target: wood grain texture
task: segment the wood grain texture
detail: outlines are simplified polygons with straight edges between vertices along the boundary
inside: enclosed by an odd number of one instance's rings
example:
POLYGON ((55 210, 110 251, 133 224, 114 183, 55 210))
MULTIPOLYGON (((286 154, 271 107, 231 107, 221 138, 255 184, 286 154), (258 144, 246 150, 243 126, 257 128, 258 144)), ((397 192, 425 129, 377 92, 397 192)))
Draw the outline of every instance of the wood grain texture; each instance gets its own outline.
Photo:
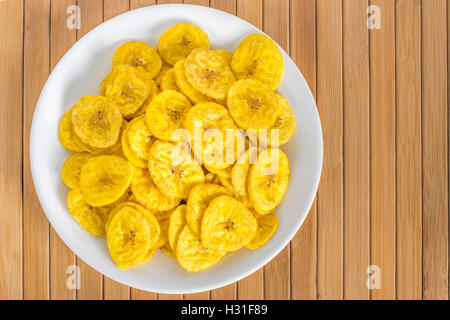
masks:
POLYGON ((371 238, 371 257, 370 264, 380 268, 381 288, 371 290, 371 299, 396 299, 396 293, 396 149, 396 118, 395 87, 396 75, 394 71, 396 66, 395 55, 395 0, 370 0, 370 5, 378 6, 382 12, 381 29, 371 29, 370 34, 370 108, 371 120, 370 124, 371 184, 370 194, 371 198, 371 228, 370 232, 371 238))
POLYGON ((422 295, 422 182, 421 103, 421 6, 420 0, 398 0, 396 4, 396 68, 397 140, 397 189, 396 193, 397 201, 397 224, 396 228, 397 236, 397 299, 420 299, 422 295))
MULTIPOLYGON (((238 299, 244 300, 251 299, 259 300, 264 299, 264 269, 262 268, 246 278, 239 281, 238 284, 238 299)), ((263 24, 263 0, 237 0, 236 6, 236 12, 237 16, 251 23, 262 30, 263 24)))
POLYGON ((367 276, 366 271, 370 264, 370 153, 369 86, 369 38, 366 13, 369 1, 363 0, 349 0, 343 2, 343 37, 344 61, 343 65, 344 111, 344 228, 344 299, 369 299, 370 295, 366 283, 367 276))
MULTIPOLYGON (((49 281, 49 223, 40 206, 33 184, 30 165, 29 152, 23 151, 23 230, 24 234, 23 243, 23 263, 24 299, 42 300, 49 299, 50 294, 49 281)), ((24 16, 25 22, 24 45, 24 111, 23 144, 24 150, 29 150, 29 141, 31 125, 35 106, 41 90, 49 74, 50 66, 50 1, 25 1, 24 16)))
MULTIPOLYGON (((290 243, 271 261, 264 267, 264 285, 265 299, 290 299, 290 243)), ((264 24, 264 31, 271 37, 287 52, 289 52, 289 14, 290 4, 289 0, 264 0, 264 14, 263 18, 264 24)))
MULTIPOLYGON (((76 258, 72 251, 66 246, 56 233, 50 226, 50 298, 56 300, 76 299, 76 290, 68 288, 66 284, 68 275, 66 272, 68 267, 72 265, 76 265, 76 258)), ((67 12, 67 8, 72 5, 76 5, 76 0, 66 0, 62 1, 51 1, 50 48, 50 66, 52 70, 61 58, 66 52, 77 40, 77 29, 71 29, 67 28, 67 20, 69 16, 67 12)))
POLYGON ((2 98, 0 104, 3 115, 0 119, 0 144, 3 152, 0 153, 0 241, 1 245, 0 256, 0 299, 23 299, 23 244, 22 240, 23 232, 22 226, 23 222, 23 212, 22 175, 23 137, 22 133, 23 127, 22 119, 23 115, 23 44, 21 40, 23 36, 23 1, 17 0, 13 1, 0 2, 0 55, 2 59, 0 66, 0 94, 2 98))
POLYGON ((342 0, 317 0, 317 102, 322 124, 324 143, 324 157, 321 181, 318 193, 318 266, 317 270, 318 299, 343 299, 343 293, 343 86, 342 82, 343 76, 342 63, 343 59, 342 28, 342 0))
MULTIPOLYGON (((293 239, 291 243, 291 299, 316 299, 317 295, 316 281, 317 255, 317 201, 315 200, 307 217, 299 231, 293 239)), ((316 1, 306 0, 291 0, 290 5, 290 55, 299 68, 302 72, 314 96, 316 95, 316 1)))
POLYGON ((447 45, 445 41, 447 37, 447 5, 445 0, 422 1, 422 108, 423 124, 422 128, 423 142, 423 259, 423 299, 448 299, 448 149, 447 70, 447 45))

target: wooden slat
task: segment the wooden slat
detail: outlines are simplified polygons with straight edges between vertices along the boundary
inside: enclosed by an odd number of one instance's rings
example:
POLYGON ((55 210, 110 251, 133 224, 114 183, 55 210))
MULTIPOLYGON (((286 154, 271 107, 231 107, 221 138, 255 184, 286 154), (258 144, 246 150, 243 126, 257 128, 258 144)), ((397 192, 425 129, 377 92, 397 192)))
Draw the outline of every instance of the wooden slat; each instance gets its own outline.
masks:
POLYGON ((370 4, 378 6, 382 15, 382 24, 381 29, 374 29, 370 31, 370 72, 371 144, 371 261, 371 265, 380 267, 381 288, 371 290, 371 299, 396 299, 396 293, 396 201, 396 143, 395 130, 396 126, 395 85, 395 31, 395 5, 394 0, 370 0, 370 4))
MULTIPOLYGON (((315 200, 311 209, 301 228, 291 243, 291 299, 316 299, 316 294, 317 240, 317 204, 315 200)), ((306 0, 291 1, 290 28, 290 55, 303 74, 314 96, 316 96, 316 1, 306 0)))
MULTIPOLYGON (((68 275, 66 271, 70 266, 76 264, 76 259, 73 253, 63 242, 52 228, 50 228, 50 295, 51 299, 60 300, 70 300, 76 298, 76 290, 68 288, 66 284, 68 275)), ((52 69, 66 52, 76 41, 77 30, 67 28, 67 20, 68 16, 67 11, 68 6, 72 5, 76 5, 76 0, 65 0, 63 1, 51 1, 51 23, 50 46, 51 50, 50 55, 50 64, 52 69)))
POLYGON ((422 295, 422 198, 421 117, 421 19, 420 0, 398 0, 396 4, 396 58, 397 136, 397 236, 397 299, 420 299, 422 295))
MULTIPOLYGON (((103 298, 103 279, 102 275, 93 269, 80 259, 78 257, 77 262, 80 269, 81 283, 81 288, 77 294, 77 299, 84 300, 99 300, 103 298)), ((92 29, 103 22, 103 0, 78 0, 78 5, 81 11, 81 29, 79 30, 77 38, 79 39, 92 29)))
MULTIPOLYGON (((239 281, 238 284, 238 299, 245 300, 251 299, 252 300, 260 300, 264 299, 264 269, 262 268, 246 278, 239 281)), ((263 0, 237 0, 237 5, 236 12, 237 16, 251 23, 262 30, 263 24, 263 0)))
POLYGON ((23 153, 22 144, 23 88, 23 44, 22 40, 23 34, 23 1, 0 1, 0 55, 2 59, 0 66, 0 89, 2 117, 0 117, 0 143, 3 152, 0 153, 0 241, 2 249, 0 253, 0 299, 21 299, 23 295, 23 283, 22 238, 23 232, 22 225, 23 221, 22 172, 22 157, 23 153))
POLYGON ((448 178, 448 139, 447 80, 447 11, 446 0, 428 0, 422 2, 422 79, 423 159, 423 299, 448 299, 448 178))
POLYGON ((319 299, 342 299, 343 295, 343 89, 342 79, 343 75, 342 66, 342 0, 317 0, 317 101, 322 123, 324 142, 324 157, 321 181, 318 193, 318 250, 317 287, 319 299))
MULTIPOLYGON (((224 300, 233 300, 237 298, 237 283, 233 283, 233 284, 211 291, 211 299, 224 300)), ((211 0, 210 6, 214 8, 236 15, 236 0, 211 0)))
MULTIPOLYGON (((143 291, 133 288, 131 288, 131 299, 136 300, 155 300, 156 298, 156 293, 143 291)), ((156 0, 131 0, 130 3, 130 10, 132 10, 147 6, 154 5, 156 4, 156 0)))
POLYGON ((370 297, 366 282, 367 275, 366 270, 370 264, 370 145, 369 132, 370 128, 369 113, 369 44, 366 12, 368 5, 368 0, 348 0, 343 2, 343 11, 344 83, 344 220, 344 299, 369 299, 370 297))
MULTIPOLYGON (((264 285, 265 299, 290 299, 290 243, 275 258, 264 267, 264 285)), ((264 31, 276 41, 285 51, 289 52, 289 0, 264 0, 263 19, 264 31)))
POLYGON ((34 188, 31 173, 29 153, 29 141, 31 125, 35 106, 41 90, 49 74, 50 66, 50 41, 49 37, 50 31, 50 1, 31 0, 25 2, 24 15, 25 22, 24 45, 24 97, 23 168, 23 179, 24 183, 23 190, 23 229, 24 235, 23 242, 23 271, 24 299, 38 299, 42 300, 49 299, 49 223, 42 210, 34 188))

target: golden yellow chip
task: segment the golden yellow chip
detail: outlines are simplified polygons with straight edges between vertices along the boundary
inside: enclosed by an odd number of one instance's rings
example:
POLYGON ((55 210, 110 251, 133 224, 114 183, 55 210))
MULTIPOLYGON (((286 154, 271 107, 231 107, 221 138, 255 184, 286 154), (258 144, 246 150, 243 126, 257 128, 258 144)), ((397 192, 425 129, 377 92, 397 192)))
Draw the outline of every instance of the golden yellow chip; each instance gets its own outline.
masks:
POLYGON ((158 45, 158 50, 162 58, 169 64, 173 66, 179 60, 187 57, 195 48, 204 48, 209 49, 209 39, 205 32, 199 28, 191 24, 185 23, 180 23, 166 30, 160 38, 158 45))
POLYGON ((256 234, 252 241, 245 246, 245 248, 252 249, 257 249, 261 247, 268 242, 278 228, 278 220, 276 216, 272 214, 268 214, 264 215, 255 214, 258 226, 256 234))
POLYGON ((233 186, 230 178, 226 178, 228 177, 218 175, 219 180, 220 184, 221 185, 225 187, 232 195, 235 195, 236 191, 233 186))
POLYGON ((67 201, 68 208, 70 213, 73 217, 83 228, 89 232, 94 235, 99 236, 105 233, 105 229, 106 215, 98 208, 92 206, 87 203, 84 199, 79 190, 72 189, 68 194, 67 201))
MULTIPOLYGON (((123 203, 127 202, 131 202, 135 201, 134 198, 131 188, 128 188, 126 192, 119 199, 114 202, 110 204, 105 206, 97 207, 99 209, 109 218, 111 213, 115 208, 123 203)), ((106 229, 106 225, 105 223, 105 227, 106 229)))
POLYGON ((165 90, 158 94, 152 101, 148 107, 146 113, 146 123, 151 133, 159 139, 166 141, 176 141, 178 137, 173 136, 174 132, 178 129, 182 128, 187 114, 191 107, 190 103, 185 96, 178 92, 173 90, 165 90))
POLYGON ((78 102, 73 109, 72 114, 72 123, 74 132, 80 139, 84 143, 93 147, 100 148, 105 148, 113 146, 118 141, 121 128, 123 123, 123 119, 119 110, 115 103, 109 98, 101 96, 83 96, 78 102))
MULTIPOLYGON (((151 248, 153 249, 157 249, 160 248, 168 243, 168 237, 169 219, 167 218, 163 219, 158 220, 160 227, 160 234, 157 240, 155 245, 151 248)), ((157 219, 159 218, 156 215, 157 219)))
POLYGON ((145 116, 139 116, 128 123, 123 133, 122 138, 122 146, 123 152, 126 158, 132 163, 136 166, 143 168, 147 168, 148 164, 149 150, 155 139, 150 131, 146 125, 145 116))
POLYGON ((155 82, 158 86, 162 86, 161 85, 163 78, 167 72, 169 70, 173 67, 165 62, 164 61, 159 74, 154 80, 155 82))
POLYGON ((188 226, 185 226, 179 235, 175 251, 176 257, 180 265, 186 270, 190 272, 197 272, 208 269, 219 262, 225 254, 225 252, 215 251, 203 246, 198 236, 193 233, 188 226))
POLYGON ((184 149, 169 142, 156 141, 150 149, 149 162, 149 170, 152 180, 163 194, 168 197, 187 199, 192 188, 196 185, 204 182, 204 174, 200 165, 194 161, 190 153, 184 149))
POLYGON ((212 173, 206 173, 205 176, 205 183, 213 183, 214 179, 216 175, 212 173))
POLYGON ((267 36, 259 34, 252 34, 245 38, 234 52, 231 64, 231 68, 238 79, 257 79, 267 84, 273 91, 277 88, 281 80, 284 70, 284 64, 282 55, 276 44, 270 39, 267 36))
POLYGON ((186 215, 185 219, 187 224, 192 231, 196 235, 200 235, 200 230, 204 212, 212 200, 222 195, 232 195, 225 187, 214 184, 199 184, 192 189, 187 202, 186 215))
POLYGON ((231 65, 231 63, 233 55, 232 53, 224 49, 217 49, 212 51, 218 55, 229 65, 231 65))
POLYGON ((124 269, 141 264, 146 260, 152 246, 151 241, 152 235, 150 223, 143 212, 131 206, 123 205, 113 215, 109 222, 106 232, 107 236, 107 243, 112 259, 118 267, 124 269))
POLYGON ((113 57, 113 66, 124 65, 132 66, 141 70, 147 72, 152 79, 156 78, 160 72, 162 65, 162 61, 160 57, 156 51, 150 46, 144 43, 136 41, 129 41, 120 46, 116 51, 113 57))
POLYGON ((121 153, 118 151, 122 149, 122 136, 127 124, 129 124, 124 120, 123 119, 122 124, 122 125, 120 129, 119 138, 114 145, 111 146, 106 148, 102 148, 94 147, 86 143, 82 142, 80 138, 78 138, 75 133, 74 135, 74 139, 76 143, 82 146, 86 152, 88 152, 94 155, 103 155, 121 153))
POLYGON ((194 104, 202 103, 207 102, 213 100, 211 98, 203 94, 191 86, 187 79, 186 80, 184 65, 187 59, 182 59, 177 62, 174 67, 176 82, 178 89, 194 104))
POLYGON ((172 90, 179 91, 176 80, 175 70, 172 68, 166 72, 162 79, 160 86, 162 91, 167 90, 172 90))
POLYGON ((212 167, 205 163, 204 166, 207 171, 216 175, 217 176, 221 176, 226 178, 230 178, 231 176, 232 165, 224 169, 219 169, 212 167))
POLYGON ((68 187, 72 189, 78 189, 80 188, 79 184, 81 168, 89 159, 94 156, 88 153, 84 152, 82 153, 75 153, 69 156, 65 162, 61 170, 61 176, 63 180, 68 187))
POLYGON ((258 226, 255 218, 248 208, 235 199, 227 195, 223 195, 216 198, 210 202, 204 213, 201 225, 201 241, 204 246, 213 250, 231 252, 239 249, 248 244, 255 236, 258 226))
POLYGON ((218 100, 225 100, 227 97, 229 89, 236 79, 229 66, 223 58, 211 50, 205 49, 194 49, 187 59, 184 66, 186 78, 192 87, 205 95, 218 100))
POLYGON ((236 164, 232 167, 231 172, 231 183, 234 189, 237 194, 243 197, 247 197, 247 186, 248 174, 250 165, 256 163, 257 152, 257 148, 253 147, 248 150, 238 159, 236 164))
POLYGON ((60 122, 59 129, 59 140, 62 146, 65 148, 75 152, 81 152, 86 151, 82 144, 79 143, 79 138, 75 134, 73 130, 72 119, 72 108, 66 112, 60 122))
POLYGON ((190 110, 185 121, 185 128, 189 131, 191 138, 191 143, 195 156, 203 162, 208 168, 217 169, 224 169, 232 165, 235 160, 235 146, 234 139, 227 139, 227 131, 234 132, 237 128, 227 109, 221 105, 213 102, 194 105, 190 110))
POLYGON ((148 105, 160 91, 156 82, 149 78, 146 78, 146 83, 150 90, 150 94, 146 100, 138 110, 134 113, 130 115, 124 115, 124 119, 125 118, 129 120, 133 119, 141 115, 145 114, 146 108, 147 110, 148 105))
POLYGON ((136 199, 140 203, 147 208, 156 211, 165 211, 170 210, 174 208, 178 205, 181 200, 180 198, 171 198, 166 196, 162 194, 158 188, 153 182, 147 169, 134 168, 135 169, 131 185, 131 188, 136 199))
POLYGON ((117 156, 109 155, 104 155, 91 158, 81 169, 80 178, 80 188, 83 196, 88 204, 99 207, 110 204, 118 200, 127 190, 130 185, 133 174, 133 167, 131 163, 117 156))
POLYGON ((100 84, 100 93, 103 95, 112 99, 118 107, 121 113, 125 116, 132 115, 140 109, 151 95, 152 91, 152 88, 149 84, 149 77, 145 72, 127 65, 116 65, 100 84))
POLYGON ((249 79, 237 81, 230 89, 227 102, 228 110, 238 126, 245 130, 250 129, 268 129, 273 125, 279 112, 279 106, 276 94, 268 86, 257 80, 249 79))
POLYGON ((249 198, 256 212, 260 214, 266 214, 272 212, 282 201, 287 190, 289 182, 289 163, 288 158, 282 150, 278 149, 268 149, 259 154, 257 162, 250 167, 248 182, 248 188, 249 198))
POLYGON ((174 253, 176 249, 176 245, 179 235, 183 229, 186 224, 185 216, 186 212, 186 205, 180 205, 174 210, 170 216, 169 222, 168 233, 168 238, 170 247, 174 253))
POLYGON ((175 257, 175 255, 173 251, 168 244, 163 245, 165 246, 160 247, 160 250, 166 255, 170 257, 175 257))

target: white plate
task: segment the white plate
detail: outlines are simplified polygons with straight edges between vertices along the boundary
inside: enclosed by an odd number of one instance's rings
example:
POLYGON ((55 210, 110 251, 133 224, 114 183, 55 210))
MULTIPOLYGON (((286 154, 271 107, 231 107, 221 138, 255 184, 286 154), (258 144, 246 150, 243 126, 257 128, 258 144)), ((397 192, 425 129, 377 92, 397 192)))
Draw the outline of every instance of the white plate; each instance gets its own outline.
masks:
POLYGON ((96 237, 89 234, 70 216, 66 204, 67 189, 60 177, 61 166, 69 154, 58 142, 58 127, 61 117, 85 94, 99 94, 99 84, 111 68, 111 59, 116 48, 127 40, 141 40, 155 48, 161 33, 178 22, 190 22, 200 27, 208 34, 213 48, 222 48, 233 51, 247 34, 263 32, 252 25, 234 16, 210 8, 187 5, 158 5, 135 10, 121 15, 102 24, 87 34, 68 51, 53 70, 42 91, 35 110, 30 137, 30 156, 33 179, 40 202, 53 228, 74 253, 89 265, 109 278, 138 289, 163 293, 191 293, 214 289, 237 281, 256 271, 277 255, 289 242, 301 226, 312 204, 320 179, 323 151, 321 125, 314 99, 303 76, 289 56, 282 50, 285 63, 285 72, 279 90, 289 101, 294 111, 297 125, 296 132, 288 144, 282 147, 289 157, 291 172, 290 185, 283 204, 275 211, 279 218, 279 228, 273 238, 263 247, 254 251, 243 249, 228 255, 216 266, 204 272, 193 274, 184 271, 175 260, 158 251, 151 261, 141 266, 124 271, 116 267, 110 258, 104 237, 96 237))

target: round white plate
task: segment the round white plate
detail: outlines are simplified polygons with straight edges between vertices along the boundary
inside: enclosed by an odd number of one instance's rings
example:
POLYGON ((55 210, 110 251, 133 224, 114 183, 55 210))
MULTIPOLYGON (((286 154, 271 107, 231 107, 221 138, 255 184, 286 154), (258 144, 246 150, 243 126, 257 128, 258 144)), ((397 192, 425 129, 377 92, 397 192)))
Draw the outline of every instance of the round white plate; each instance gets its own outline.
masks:
POLYGON ((74 253, 89 265, 109 278, 138 289, 163 293, 191 293, 214 289, 237 281, 256 271, 277 255, 288 243, 299 229, 308 213, 317 190, 321 172, 323 151, 321 125, 314 99, 303 76, 289 56, 282 50, 285 63, 284 76, 278 91, 288 99, 295 114, 297 129, 289 143, 281 148, 289 155, 291 174, 290 184, 283 203, 276 211, 279 221, 279 228, 271 240, 263 247, 254 251, 245 249, 229 254, 217 265, 206 271, 196 274, 189 273, 181 268, 175 259, 166 256, 158 250, 149 263, 124 271, 115 266, 109 255, 105 238, 90 235, 69 214, 66 204, 67 189, 60 177, 61 168, 69 153, 58 142, 58 128, 61 117, 84 95, 99 94, 99 85, 110 70, 113 53, 118 46, 127 40, 140 40, 156 48, 159 37, 169 27, 180 22, 191 22, 203 29, 209 36, 212 48, 222 48, 233 51, 244 37, 252 33, 263 33, 254 26, 234 16, 210 8, 187 5, 158 5, 135 10, 121 15, 102 24, 87 34, 68 51, 53 70, 42 91, 35 110, 30 137, 30 154, 32 174, 36 190, 42 206, 53 228, 74 253))

